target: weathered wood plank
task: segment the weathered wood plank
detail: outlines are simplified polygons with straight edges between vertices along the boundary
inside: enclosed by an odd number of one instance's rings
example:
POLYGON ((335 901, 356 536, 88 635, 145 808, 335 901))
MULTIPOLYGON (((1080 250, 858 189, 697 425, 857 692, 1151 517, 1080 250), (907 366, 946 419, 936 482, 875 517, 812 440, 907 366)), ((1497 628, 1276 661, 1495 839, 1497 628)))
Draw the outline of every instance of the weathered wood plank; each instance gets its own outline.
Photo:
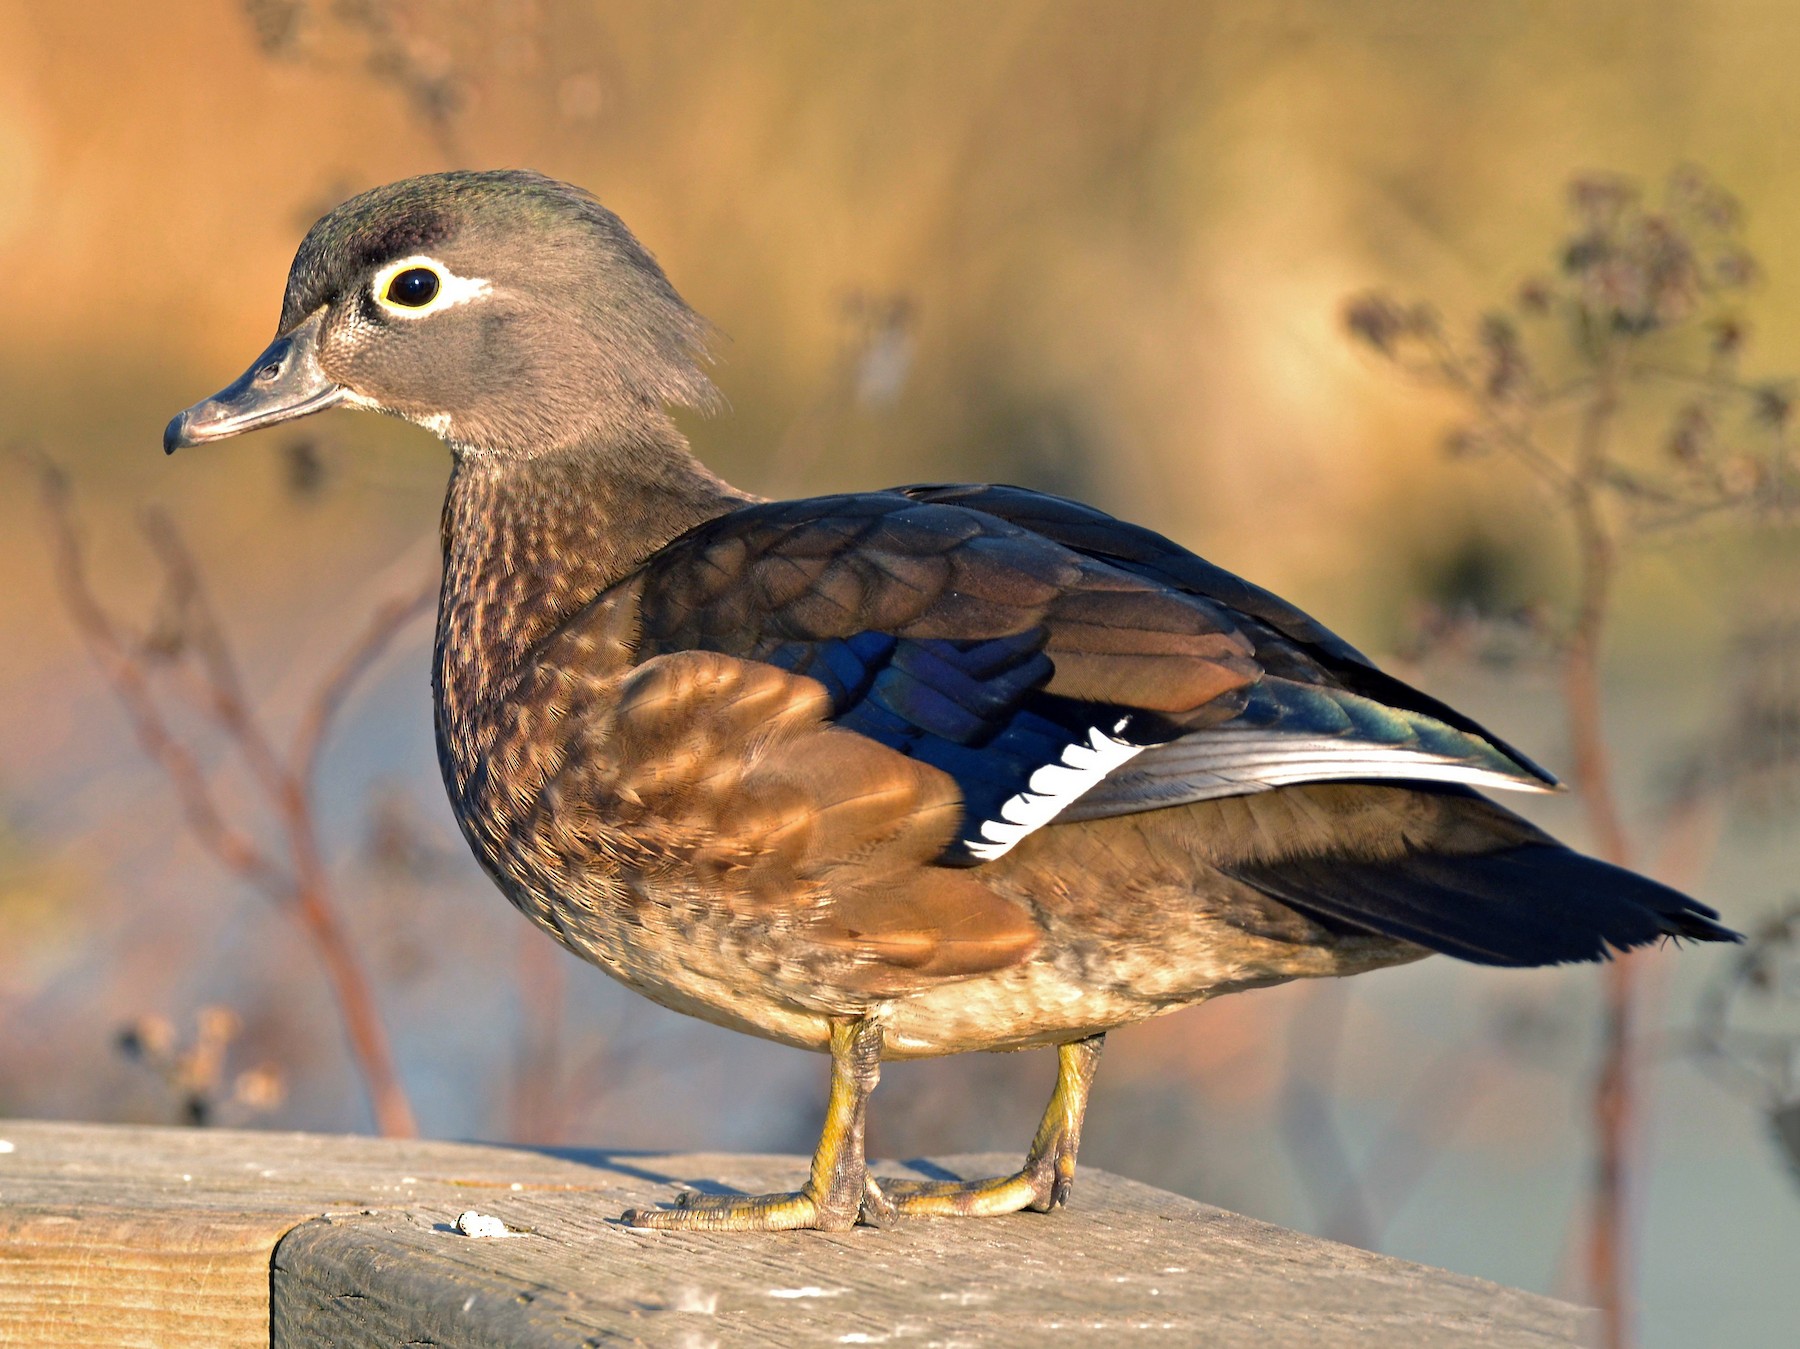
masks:
MULTIPOLYGON (((458 1349, 620 1343, 782 1346, 932 1342, 974 1346, 1018 1344, 1040 1336, 1059 1344, 1182 1343, 1234 1346, 1541 1346, 1580 1343, 1584 1313, 1543 1298, 1296 1234, 1102 1173, 1083 1175, 1075 1208, 1058 1216, 912 1222, 890 1231, 729 1237, 632 1232, 587 1196, 559 1193, 497 1194, 482 1207, 522 1234, 483 1241, 457 1236, 450 1212, 419 1209, 307 1224, 284 1240, 274 1259, 275 1345, 365 1346, 422 1343, 458 1349)), ((629 1159, 637 1168, 749 1190, 792 1187, 804 1176, 795 1159, 629 1159)), ((984 1174, 1009 1160, 990 1156, 945 1162, 960 1174, 984 1174)))
POLYGON ((32 1205, 0 1208, 0 1345, 145 1346, 171 1343, 164 1330, 177 1325, 186 1342, 209 1345, 267 1343, 269 1321, 267 1283, 272 1227, 266 1217, 218 1214, 197 1222, 167 1222, 141 1211, 98 1207, 56 1212, 32 1205))
POLYGON ((466 1209, 485 1193, 513 1185, 592 1185, 592 1169, 547 1155, 452 1144, 404 1144, 353 1137, 0 1121, 0 1179, 0 1346, 268 1345, 271 1251, 288 1229, 327 1212, 356 1212, 428 1201, 466 1209))
MULTIPOLYGON (((1098 1172, 1084 1172, 1072 1211, 974 1222, 918 1221, 889 1231, 725 1237, 630 1232, 615 1221, 622 1208, 665 1197, 677 1183, 759 1190, 797 1184, 803 1164, 791 1158, 566 1155, 468 1145, 295 1135, 0 1122, 0 1251, 0 1344, 561 1346, 586 1344, 799 1345, 910 1342, 997 1346, 1037 1334, 1071 1345, 1157 1340, 1215 1345, 1536 1346, 1577 1343, 1587 1314, 1561 1303, 1295 1234, 1098 1172), (520 1235, 472 1239, 454 1230, 456 1214, 472 1208, 501 1218, 520 1235)), ((942 1164, 974 1172, 1009 1160, 983 1157, 942 1164)))

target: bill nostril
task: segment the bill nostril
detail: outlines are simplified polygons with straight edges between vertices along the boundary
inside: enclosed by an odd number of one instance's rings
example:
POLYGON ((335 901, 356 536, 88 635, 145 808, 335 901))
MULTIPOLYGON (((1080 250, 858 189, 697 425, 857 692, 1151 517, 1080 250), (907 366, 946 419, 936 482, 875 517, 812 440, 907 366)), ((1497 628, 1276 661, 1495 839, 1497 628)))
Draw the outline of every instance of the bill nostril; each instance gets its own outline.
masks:
POLYGON ((255 378, 260 383, 271 383, 279 376, 282 366, 280 361, 271 361, 260 368, 257 372, 255 378))

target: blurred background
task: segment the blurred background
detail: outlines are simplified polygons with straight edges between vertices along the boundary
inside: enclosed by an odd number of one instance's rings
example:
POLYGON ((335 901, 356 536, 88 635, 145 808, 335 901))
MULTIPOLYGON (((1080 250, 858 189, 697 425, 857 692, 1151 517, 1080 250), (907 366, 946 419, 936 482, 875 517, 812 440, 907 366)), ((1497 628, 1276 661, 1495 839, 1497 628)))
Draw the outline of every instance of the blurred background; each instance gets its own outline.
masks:
MULTIPOLYGON (((0 1115, 365 1131, 376 1124, 305 916, 322 904, 346 926, 419 1128, 430 1136, 632 1148, 810 1150, 825 1086, 822 1060, 674 1017, 563 956, 503 903, 463 851, 436 776, 428 693, 429 626, 403 606, 431 584, 446 453, 420 430, 348 412, 165 461, 157 446, 167 417, 236 376, 272 335, 287 265, 305 227, 344 196, 396 177, 450 167, 528 166, 586 185, 625 219, 719 332, 717 377, 730 411, 686 426, 705 460, 746 489, 789 495, 935 479, 1002 479, 1080 497, 1160 530, 1302 605, 1353 642, 1568 775, 1582 734, 1603 733, 1634 859, 1690 886, 1758 945, 1659 952, 1636 964, 1624 1247, 1644 1345, 1788 1344, 1800 1319, 1795 931, 1800 783, 1793 770, 1800 568, 1787 492, 1788 376, 1800 372, 1800 9, 1720 0, 1447 7, 1428 3, 629 3, 622 0, 202 0, 50 6, 0 0, 0 446, 8 449, 0 535, 0 1115), (1583 563, 1555 456, 1575 456, 1603 387, 1613 455, 1587 479, 1617 550, 1600 636, 1602 712, 1572 737, 1564 703, 1583 563), (334 714, 300 809, 255 750, 308 732, 334 714), (57 572, 60 520, 80 533, 86 578, 57 572), (325 865, 296 889, 292 861, 312 839, 325 865), (143 752, 147 705, 166 737, 158 761, 143 752), (218 696, 228 646, 243 716, 218 696), (64 475, 50 506, 37 488, 45 458, 64 475)), ((1594 968, 1500 973, 1439 959, 1342 983, 1235 997, 1112 1036, 1082 1159, 1263 1218, 1540 1291, 1584 1299, 1606 977, 1594 968)), ((888 1156, 1024 1147, 1054 1072, 1046 1054, 892 1067, 875 1104, 871 1150, 888 1156)), ((1584 847, 1605 847, 1581 794, 1510 803, 1584 847)))

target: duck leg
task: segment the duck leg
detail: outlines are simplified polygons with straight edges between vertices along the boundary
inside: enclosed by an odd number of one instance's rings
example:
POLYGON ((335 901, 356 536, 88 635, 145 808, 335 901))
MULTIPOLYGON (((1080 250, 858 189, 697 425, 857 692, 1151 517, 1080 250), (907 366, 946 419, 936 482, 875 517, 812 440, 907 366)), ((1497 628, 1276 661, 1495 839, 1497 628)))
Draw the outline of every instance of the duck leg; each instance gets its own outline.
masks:
POLYGON ((882 1215, 883 1206, 865 1171, 864 1142, 867 1102, 878 1080, 883 1036, 879 1022, 870 1017, 832 1021, 830 1040, 832 1075, 825 1121, 807 1182, 799 1192, 758 1196, 682 1194, 673 1209, 632 1209, 623 1215, 623 1221, 632 1227, 695 1231, 768 1231, 798 1229, 843 1230, 852 1227, 863 1213, 866 1195, 872 1207, 871 1218, 882 1215))
POLYGON ((888 1179, 878 1182, 887 1207, 900 1216, 988 1216, 1028 1209, 1045 1213, 1065 1205, 1072 1188, 1081 1129, 1094 1074, 1103 1048, 1104 1034, 1058 1046, 1059 1069, 1057 1083, 1022 1169, 1013 1175, 970 1182, 922 1182, 888 1179))

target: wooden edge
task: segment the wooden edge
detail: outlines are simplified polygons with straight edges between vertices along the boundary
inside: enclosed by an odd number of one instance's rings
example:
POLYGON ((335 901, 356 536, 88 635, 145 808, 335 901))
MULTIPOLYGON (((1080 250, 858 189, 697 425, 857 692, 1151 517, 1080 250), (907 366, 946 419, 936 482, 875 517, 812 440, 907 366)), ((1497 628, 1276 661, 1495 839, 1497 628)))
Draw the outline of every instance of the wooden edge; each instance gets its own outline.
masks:
POLYGON ((269 1332, 268 1270, 272 1250, 284 1234, 308 1214, 159 1214, 138 1209, 18 1205, 0 1207, 0 1345, 119 1346, 180 1343, 194 1345, 266 1343, 269 1332))
MULTIPOLYGON (((1469 1342, 1520 1349, 1580 1343, 1588 1313, 1550 1299, 1290 1232, 1102 1172, 1084 1171, 1067 1212, 975 1220, 918 1220, 884 1231, 715 1236, 630 1231, 617 1220, 626 1207, 669 1201, 680 1188, 755 1192, 791 1188, 806 1175, 804 1158, 568 1152, 348 1137, 0 1122, 0 1345, 358 1345, 517 1346, 639 1343, 801 1346, 912 1341, 1002 1346, 1042 1337, 1058 1344, 1199 1343, 1224 1347, 1302 1345, 1419 1349, 1469 1342), (506 1235, 474 1238, 457 1230, 460 1212, 477 1209, 506 1235)), ((1016 1156, 981 1156, 877 1167, 877 1174, 978 1177, 1016 1166, 1016 1156)))
MULTIPOLYGON (((427 1343, 442 1349, 516 1349, 617 1343, 800 1346, 916 1342, 999 1347, 1046 1339, 1068 1346, 1193 1343, 1230 1349, 1282 1346, 1430 1349, 1469 1342, 1500 1349, 1543 1349, 1587 1342, 1591 1314, 1551 1299, 1293 1233, 1101 1173, 1089 1174, 1069 1212, 975 1220, 918 1220, 879 1232, 704 1235, 632 1232, 592 1193, 493 1194, 481 1211, 505 1223, 506 1236, 474 1239, 459 1234, 452 1209, 427 1207, 316 1220, 292 1230, 276 1250, 272 1270, 271 1344, 279 1349, 328 1344, 344 1349, 427 1343)), ((798 1183, 800 1159, 740 1158, 712 1173, 731 1188, 768 1189, 798 1183)), ((990 1171, 992 1160, 949 1159, 958 1174, 990 1171)))

